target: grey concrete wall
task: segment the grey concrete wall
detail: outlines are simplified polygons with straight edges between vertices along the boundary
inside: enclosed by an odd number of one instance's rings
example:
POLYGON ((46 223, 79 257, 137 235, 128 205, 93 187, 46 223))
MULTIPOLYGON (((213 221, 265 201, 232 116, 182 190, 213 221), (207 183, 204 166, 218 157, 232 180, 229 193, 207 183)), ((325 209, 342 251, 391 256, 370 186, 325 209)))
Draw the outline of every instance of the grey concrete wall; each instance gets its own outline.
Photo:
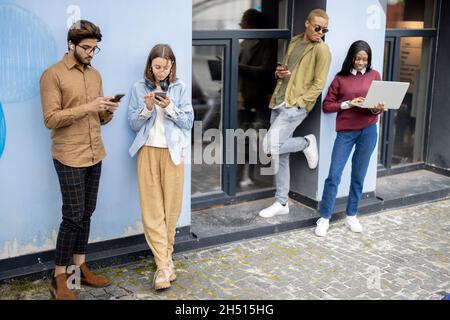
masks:
MULTIPOLYGON (((372 49, 372 68, 383 74, 383 68, 386 18, 385 9, 386 11, 385 2, 374 0, 361 0, 357 2, 336 0, 327 0, 327 12, 330 17, 329 27, 330 31, 326 41, 332 53, 332 61, 327 85, 324 94, 328 91, 328 86, 334 78, 336 74, 340 69, 350 46, 355 40, 364 40, 368 42, 372 49), (348 12, 354 12, 352 19, 348 19, 348 12)), ((325 179, 327 178, 331 161, 332 150, 336 136, 335 125, 336 114, 328 114, 322 113, 321 117, 320 132, 319 160, 318 199, 321 200, 325 179)), ((363 191, 365 193, 370 193, 374 192, 376 188, 377 170, 377 147, 376 147, 370 160, 368 171, 366 175, 363 191)), ((342 179, 338 191, 337 198, 343 198, 348 195, 350 185, 351 167, 351 154, 343 172, 342 179)))
MULTIPOLYGON (((312 133, 316 135, 319 147, 319 164, 317 169, 311 171, 307 166, 306 160, 302 152, 291 156, 291 191, 316 201, 320 201, 322 195, 324 182, 328 174, 331 158, 331 154, 336 134, 335 129, 335 122, 336 114, 323 114, 321 108, 321 103, 335 74, 340 70, 343 61, 352 42, 362 39, 367 41, 371 45, 373 53, 372 66, 382 74, 386 18, 385 12, 386 2, 374 0, 362 0, 357 2, 336 0, 326 1, 295 1, 294 35, 304 31, 304 25, 308 12, 315 8, 322 8, 326 10, 330 18, 329 27, 330 31, 325 40, 330 48, 332 55, 332 61, 327 83, 324 89, 323 95, 316 106, 308 117, 296 131, 294 136, 302 136, 312 133), (348 12, 354 13, 352 19, 348 19, 348 12)), ((377 163, 376 148, 370 161, 369 170, 366 178, 363 193, 374 192, 376 187, 377 163)), ((349 160, 343 173, 341 185, 338 190, 338 198, 347 197, 350 183, 351 165, 349 160)))
MULTIPOLYGON (((308 168, 306 160, 303 153, 299 152, 291 155, 290 170, 291 168, 291 177, 290 186, 291 191, 302 195, 314 200, 317 200, 318 175, 318 169, 312 170, 308 168)), ((295 1, 294 8, 293 33, 296 35, 304 32, 305 28, 304 24, 310 11, 317 8, 326 9, 326 0, 317 0, 313 1, 295 1)), ((294 134, 294 136, 304 136, 308 134, 315 134, 319 146, 320 144, 320 130, 321 104, 319 102, 305 120, 299 127, 294 134)), ((320 97, 317 101, 321 101, 320 97)))
POLYGON ((448 12, 450 12, 450 1, 442 1, 440 24, 438 30, 438 43, 436 61, 435 83, 434 88, 431 93, 433 96, 433 102, 431 112, 431 117, 429 126, 428 147, 426 162, 431 165, 450 170, 450 99, 448 94, 450 87, 449 67, 448 67, 450 47, 450 22, 448 18, 448 12))

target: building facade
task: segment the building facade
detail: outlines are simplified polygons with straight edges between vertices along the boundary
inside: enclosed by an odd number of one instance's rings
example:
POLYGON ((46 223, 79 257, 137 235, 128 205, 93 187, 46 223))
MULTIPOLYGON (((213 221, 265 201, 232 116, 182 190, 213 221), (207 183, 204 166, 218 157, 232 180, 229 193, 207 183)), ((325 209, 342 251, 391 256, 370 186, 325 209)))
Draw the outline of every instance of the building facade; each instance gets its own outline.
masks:
MULTIPOLYGON (((258 133, 268 128, 270 115, 266 106, 274 85, 272 77, 277 61, 281 61, 292 36, 303 32, 307 13, 314 8, 324 8, 330 16, 330 30, 325 39, 332 52, 332 62, 326 89, 340 68, 348 48, 353 41, 363 39, 371 45, 373 52, 373 67, 382 73, 385 80, 406 81, 412 83, 401 108, 384 114, 379 125, 378 152, 373 154, 364 188, 364 199, 376 198, 376 179, 380 176, 426 168, 448 175, 450 159, 448 97, 445 90, 450 88, 447 61, 450 48, 449 23, 444 14, 450 14, 449 1, 325 0, 233 0, 153 1, 147 0, 111 1, 0 0, 0 272, 15 269, 21 266, 51 259, 61 215, 61 202, 57 180, 51 163, 49 133, 43 125, 40 103, 38 80, 43 70, 60 59, 66 50, 67 25, 76 18, 89 19, 100 25, 103 31, 102 52, 94 61, 94 66, 102 72, 105 94, 129 93, 133 83, 141 78, 149 50, 155 43, 169 43, 174 49, 177 59, 179 77, 192 86, 192 99, 196 120, 192 136, 192 157, 185 174, 184 200, 178 235, 190 235, 191 218, 197 209, 271 197, 274 193, 273 176, 262 173, 269 165, 262 156, 250 161, 251 155, 260 153, 260 139, 240 139, 237 129, 258 133), (263 22, 250 28, 244 26, 241 15, 252 7, 266 16, 263 22), (252 48, 263 54, 257 68, 249 68, 252 48), (148 14, 156 10, 165 13, 148 20, 148 14)), ((102 131, 108 156, 105 160, 97 209, 93 218, 91 240, 101 251, 128 241, 143 242, 137 187, 135 159, 130 158, 127 151, 134 137, 125 119, 128 99, 124 99, 112 124, 102 131)), ((313 208, 318 206, 329 167, 335 134, 335 116, 323 114, 320 100, 296 134, 301 135, 315 133, 319 144, 319 167, 315 170, 309 170, 303 155, 291 155, 291 197, 313 208)), ((337 197, 345 199, 349 185, 350 167, 347 163, 337 197)))

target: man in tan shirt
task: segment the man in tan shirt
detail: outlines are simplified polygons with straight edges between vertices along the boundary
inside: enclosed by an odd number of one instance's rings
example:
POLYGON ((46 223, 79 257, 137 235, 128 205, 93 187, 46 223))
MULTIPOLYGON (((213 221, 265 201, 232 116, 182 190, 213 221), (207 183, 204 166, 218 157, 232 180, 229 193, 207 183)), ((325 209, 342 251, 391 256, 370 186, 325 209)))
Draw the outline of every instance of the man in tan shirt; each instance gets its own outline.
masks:
POLYGON ((101 126, 111 121, 114 113, 118 107, 118 103, 112 102, 112 97, 103 97, 101 74, 90 65, 94 55, 101 50, 96 45, 102 40, 100 28, 88 21, 82 20, 75 23, 68 32, 68 41, 69 51, 62 60, 44 71, 40 81, 42 106, 45 126, 51 130, 53 162, 59 179, 63 202, 62 211, 63 218, 57 238, 55 262, 55 273, 50 286, 50 290, 56 299, 72 300, 76 298, 75 294, 68 289, 66 270, 70 260, 81 269, 81 282, 94 287, 102 287, 111 284, 109 279, 91 273, 85 263, 85 257, 89 236, 91 215, 95 211, 101 170, 101 162, 106 155, 101 136, 101 126))

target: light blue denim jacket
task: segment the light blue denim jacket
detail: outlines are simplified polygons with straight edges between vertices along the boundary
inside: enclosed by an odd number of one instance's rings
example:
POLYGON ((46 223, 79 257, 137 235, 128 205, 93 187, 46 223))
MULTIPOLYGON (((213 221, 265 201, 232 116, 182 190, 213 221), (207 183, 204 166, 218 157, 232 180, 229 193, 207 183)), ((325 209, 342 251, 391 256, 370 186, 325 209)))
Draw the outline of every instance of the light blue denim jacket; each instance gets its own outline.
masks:
MULTIPOLYGON (((167 94, 172 101, 176 115, 172 118, 169 114, 165 113, 164 118, 164 123, 166 139, 171 158, 175 165, 180 164, 183 157, 187 156, 191 144, 190 133, 193 125, 194 115, 190 96, 184 83, 177 79, 176 83, 170 83, 167 94)), ((156 88, 147 81, 143 79, 133 85, 130 101, 128 108, 128 120, 131 127, 137 133, 136 137, 129 150, 130 155, 133 157, 147 141, 149 136, 150 130, 154 124, 157 115, 155 107, 148 118, 143 118, 141 114, 145 107, 144 96, 150 92, 154 91, 156 88)))

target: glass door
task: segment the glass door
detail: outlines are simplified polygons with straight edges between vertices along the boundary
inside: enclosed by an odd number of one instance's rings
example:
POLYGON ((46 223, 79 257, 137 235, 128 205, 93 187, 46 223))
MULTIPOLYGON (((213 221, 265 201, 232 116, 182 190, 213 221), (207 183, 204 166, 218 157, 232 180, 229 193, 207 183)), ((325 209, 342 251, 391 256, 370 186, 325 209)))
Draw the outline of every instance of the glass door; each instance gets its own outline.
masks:
POLYGON ((411 32, 404 35, 400 34, 398 36, 386 37, 385 44, 385 55, 383 79, 389 81, 409 82, 410 86, 399 110, 390 110, 383 114, 380 125, 379 146, 379 169, 385 170, 389 173, 394 169, 399 169, 423 163, 427 117, 427 107, 429 103, 429 93, 432 58, 432 54, 434 46, 434 37, 424 36, 419 33, 415 37, 411 32))
POLYGON ((274 88, 275 80, 273 75, 277 63, 284 55, 288 40, 292 37, 290 29, 293 4, 293 0, 244 0, 204 1, 193 1, 193 49, 192 98, 195 115, 194 129, 192 133, 192 205, 194 209, 257 199, 273 195, 273 176, 265 175, 270 164, 266 156, 261 156, 260 142, 270 123, 270 113, 268 109, 268 103, 274 88))
POLYGON ((208 198, 221 197, 227 194, 227 188, 229 173, 229 168, 224 165, 224 130, 227 126, 226 122, 229 100, 229 75, 225 70, 229 67, 230 45, 229 41, 204 40, 197 40, 193 42, 192 73, 192 102, 195 116, 194 129, 192 135, 192 174, 191 193, 193 198, 208 198))
POLYGON ((440 1, 432 0, 427 1, 406 0, 402 1, 389 1, 387 5, 385 49, 383 80, 409 82, 410 86, 399 110, 390 110, 383 114, 380 125, 379 148, 378 152, 379 166, 379 175, 391 174, 420 168, 423 164, 426 142, 426 131, 425 127, 429 117, 429 105, 431 105, 431 99, 429 92, 431 88, 434 70, 432 69, 436 43, 436 10, 440 5, 440 1))

